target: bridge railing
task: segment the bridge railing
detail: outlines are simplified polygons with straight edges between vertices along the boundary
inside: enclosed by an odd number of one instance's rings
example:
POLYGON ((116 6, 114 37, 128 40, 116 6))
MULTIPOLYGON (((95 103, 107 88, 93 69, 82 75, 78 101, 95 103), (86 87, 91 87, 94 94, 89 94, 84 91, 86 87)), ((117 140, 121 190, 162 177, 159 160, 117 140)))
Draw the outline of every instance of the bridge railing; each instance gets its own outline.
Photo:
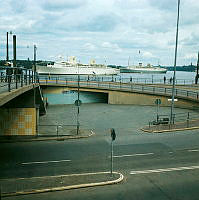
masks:
POLYGON ((147 130, 151 132, 156 131, 166 130, 173 129, 181 129, 193 127, 198 127, 199 117, 198 113, 192 112, 186 112, 182 113, 175 113, 172 118, 173 120, 171 124, 169 120, 170 119, 170 115, 168 114, 163 114, 165 115, 159 114, 153 120, 149 121, 148 127, 145 128, 145 130, 147 130))
MULTIPOLYGON (((138 92, 150 94, 161 95, 171 97, 172 93, 172 88, 170 87, 155 85, 134 84, 132 83, 112 82, 108 82, 94 81, 87 80, 85 81, 81 80, 80 83, 80 87, 94 88, 97 89, 97 88, 102 89, 116 90, 134 92, 138 92)), ((58 80, 57 78, 53 79, 48 79, 47 77, 44 79, 40 79, 39 82, 45 84, 61 84, 66 85, 72 87, 77 87, 78 83, 77 79, 59 78, 58 80)), ((199 100, 199 92, 196 91, 183 89, 175 88, 174 92, 176 97, 187 98, 193 100, 199 100)))
MULTIPOLYGON (((165 81, 161 78, 134 78, 130 77, 128 78, 124 78, 118 75, 116 76, 97 76, 85 75, 81 75, 80 77, 80 81, 99 82, 110 82, 127 83, 146 84, 159 84, 172 85, 172 79, 168 79, 165 81)), ((50 76, 44 75, 40 75, 40 79, 59 80, 67 79, 69 81, 77 80, 77 75, 60 76, 54 75, 48 75, 50 76)), ((176 79, 176 85, 190 85, 194 84, 194 80, 192 79, 176 79)))
POLYGON ((25 85, 33 84, 34 82, 38 82, 38 77, 32 70, 23 68, 15 67, 11 67, 1 68, 0 66, 0 70, 2 70, 0 73, 0 93, 5 92, 9 92, 14 89, 19 89, 17 88, 22 87, 25 85))

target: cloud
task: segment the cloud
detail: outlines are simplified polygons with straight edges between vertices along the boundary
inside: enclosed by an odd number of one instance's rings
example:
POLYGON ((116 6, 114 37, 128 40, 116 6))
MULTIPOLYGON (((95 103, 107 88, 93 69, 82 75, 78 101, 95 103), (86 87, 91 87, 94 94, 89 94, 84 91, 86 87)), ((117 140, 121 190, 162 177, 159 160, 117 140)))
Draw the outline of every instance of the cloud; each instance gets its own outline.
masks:
POLYGON ((60 10, 75 9, 76 9, 85 5, 86 5, 87 1, 85 0, 66 0, 68 1, 64 0, 43 0, 42 3, 42 8, 45 10, 50 11, 54 11, 59 12, 60 10))
MULTIPOLYGON (((17 36, 17 45, 22 47, 17 55, 26 58, 32 56, 32 52, 31 47, 28 52, 25 46, 31 46, 36 42, 38 46, 38 59, 51 59, 50 55, 76 55, 83 62, 87 62, 88 57, 99 57, 99 62, 104 62, 104 56, 107 56, 107 61, 117 64, 126 64, 129 56, 132 57, 135 63, 139 60, 138 49, 143 53, 143 59, 152 64, 159 56, 162 64, 168 65, 173 63, 173 59, 175 43, 176 22, 177 0, 94 0, 41 0, 37 1, 33 0, 23 0, 19 1, 9 0, 4 1, 0 0, 0 34, 2 39, 1 47, 4 46, 6 39, 6 32, 12 30, 17 36)), ((179 52, 178 62, 183 64, 194 54, 199 45, 199 20, 199 0, 182 0, 180 8, 179 43, 178 53, 179 52)), ((0 59, 4 58, 1 53, 0 59)))

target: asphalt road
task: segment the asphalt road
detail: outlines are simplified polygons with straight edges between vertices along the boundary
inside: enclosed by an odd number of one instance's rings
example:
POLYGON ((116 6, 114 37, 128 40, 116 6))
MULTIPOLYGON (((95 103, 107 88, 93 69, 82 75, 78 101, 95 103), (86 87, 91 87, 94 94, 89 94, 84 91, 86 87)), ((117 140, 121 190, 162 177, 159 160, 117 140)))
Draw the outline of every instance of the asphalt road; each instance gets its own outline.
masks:
POLYGON ((118 106, 100 104, 98 109, 93 105, 88 105, 82 108, 82 112, 89 113, 89 108, 95 109, 96 117, 86 115, 82 122, 87 127, 91 123, 93 127, 96 126, 95 135, 87 139, 60 141, 31 142, 17 143, 0 144, 0 178, 28 177, 54 175, 77 173, 106 171, 110 171, 110 145, 111 139, 108 130, 113 123, 116 128, 117 137, 114 143, 114 170, 123 173, 125 180, 119 184, 99 187, 57 192, 14 197, 14 199, 75 199, 137 199, 144 199, 142 200, 156 199, 167 200, 198 199, 199 193, 199 131, 197 130, 182 132, 158 134, 153 134, 143 133, 137 129, 147 117, 146 114, 155 108, 148 107, 118 106), (113 114, 107 113, 108 118, 104 119, 102 114, 111 110, 108 109, 114 110, 113 114), (122 117, 121 121, 115 113, 122 117), (142 119, 136 123, 136 119, 142 119), (134 123, 129 123, 131 119, 134 123), (135 116, 136 113, 136 118, 129 115, 135 116))

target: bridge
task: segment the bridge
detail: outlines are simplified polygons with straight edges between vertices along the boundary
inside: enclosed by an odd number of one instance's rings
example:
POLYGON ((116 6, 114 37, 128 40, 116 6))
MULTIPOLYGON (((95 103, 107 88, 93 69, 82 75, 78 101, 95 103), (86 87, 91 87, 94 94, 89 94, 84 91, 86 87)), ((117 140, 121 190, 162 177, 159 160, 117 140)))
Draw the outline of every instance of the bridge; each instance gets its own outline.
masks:
MULTIPOLYGON (((77 90, 84 91, 95 92, 107 95, 107 103, 112 104, 153 105, 157 98, 161 99, 161 106, 170 106, 171 102, 167 100, 171 98, 172 88, 171 84, 155 83, 145 83, 133 82, 132 80, 126 81, 116 80, 112 79, 107 81, 106 78, 96 79, 93 80, 83 77, 78 81, 77 77, 71 78, 67 78, 62 76, 50 77, 34 77, 26 74, 20 80, 13 76, 10 80, 10 82, 6 81, 5 77, 0 77, 1 82, 0 83, 0 136, 14 136, 18 135, 33 136, 37 136, 37 127, 40 114, 45 114, 45 104, 42 92, 47 87, 59 87, 66 88, 69 90, 77 90)), ((199 86, 192 84, 184 84, 182 85, 176 85, 175 92, 175 96, 178 100, 175 104, 176 107, 195 109, 199 109, 199 86)))
MULTIPOLYGON (((167 99, 171 99, 172 91, 172 85, 166 84, 151 84, 126 82, 116 81, 92 80, 85 80, 83 77, 79 82, 80 91, 84 91, 97 92, 104 93, 108 95, 108 102, 106 103, 113 104, 124 104, 147 105, 154 105, 155 99, 159 97, 162 101, 162 106, 170 106, 170 101, 167 99)), ((175 104, 177 107, 193 109, 199 108, 199 86, 193 84, 189 85, 177 85, 174 91, 175 97, 179 100, 175 104)), ((50 79, 46 77, 44 80, 44 78, 39 80, 41 87, 47 86, 50 87, 65 87, 71 90, 77 90, 78 86, 78 79, 73 78, 51 77, 50 79)))
POLYGON ((37 131, 37 124, 39 119, 39 115, 45 114, 46 110, 41 91, 40 86, 38 82, 31 71, 31 75, 26 73, 27 74, 22 74, 2 75, 1 73, 0 80, 0 136, 13 136, 11 137, 18 136, 35 136, 37 131))

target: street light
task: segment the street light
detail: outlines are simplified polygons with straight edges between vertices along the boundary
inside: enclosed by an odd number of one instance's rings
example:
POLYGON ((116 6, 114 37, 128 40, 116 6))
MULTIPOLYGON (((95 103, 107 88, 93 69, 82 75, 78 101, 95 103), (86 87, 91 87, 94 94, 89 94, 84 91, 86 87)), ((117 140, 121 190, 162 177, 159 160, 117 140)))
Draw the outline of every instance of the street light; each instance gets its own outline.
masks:
POLYGON ((178 4, 177 19, 176 34, 176 38, 175 51, 174 66, 173 84, 172 87, 172 100, 171 107, 170 120, 170 124, 174 123, 173 113, 174 111, 174 103, 175 93, 175 89, 176 73, 176 69, 177 55, 178 39, 178 34, 179 18, 180 4, 180 0, 178 0, 178 4))

